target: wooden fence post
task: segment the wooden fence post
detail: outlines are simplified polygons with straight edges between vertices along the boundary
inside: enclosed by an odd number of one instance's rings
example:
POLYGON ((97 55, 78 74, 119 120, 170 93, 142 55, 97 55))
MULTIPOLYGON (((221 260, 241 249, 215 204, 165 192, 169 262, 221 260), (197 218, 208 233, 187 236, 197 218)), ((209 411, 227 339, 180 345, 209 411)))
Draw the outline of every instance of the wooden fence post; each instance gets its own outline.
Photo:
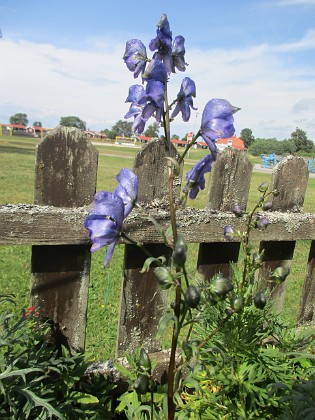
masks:
MULTIPOLYGON (((213 169, 211 174, 207 208, 211 210, 224 211, 231 211, 235 204, 241 204, 245 210, 247 203, 252 170, 252 165, 243 151, 227 148, 224 152, 219 154, 217 161, 213 164, 213 169)), ((222 242, 220 243, 201 243, 199 248, 198 263, 198 271, 205 277, 210 278, 216 273, 220 272, 227 276, 230 276, 230 262, 236 262, 239 254, 240 243, 234 242, 228 243, 222 242)))
POLYGON ((302 324, 305 323, 314 323, 315 317, 315 239, 311 243, 310 253, 309 254, 307 271, 300 302, 300 306, 298 316, 298 322, 302 324))
MULTIPOLYGON (((280 193, 277 197, 273 197, 272 202, 272 211, 288 211, 299 212, 302 210, 307 186, 308 176, 309 176, 307 166, 303 158, 299 157, 288 156, 274 168, 271 181, 270 190, 276 190, 280 193)), ((262 281, 262 285, 266 285, 269 277, 270 273, 280 266, 286 267, 290 268, 295 246, 295 241, 281 241, 281 244, 277 241, 262 241, 260 245, 260 251, 264 250, 263 265, 260 274, 262 281)), ((285 292, 287 283, 285 282, 278 286, 269 282, 273 298, 278 302, 276 303, 278 310, 283 308, 285 292)))
MULTIPOLYGON (((47 317, 57 324, 57 344, 66 344, 72 349, 80 350, 84 349, 87 304, 90 269, 90 245, 74 245, 38 246, 32 246, 32 285, 31 290, 33 306, 40 307, 39 311, 42 316, 47 317)), ((59 126, 47 135, 37 147, 34 204, 61 207, 81 207, 91 203, 95 194, 98 153, 95 148, 78 129, 59 126)))
MULTIPOLYGON (((125 351, 132 353, 141 345, 149 352, 158 352, 161 348, 161 342, 156 337, 159 320, 165 308, 165 294, 161 290, 153 273, 152 269, 144 273, 139 273, 147 257, 138 247, 126 244, 124 262, 124 275, 121 300, 119 327, 117 345, 117 355, 123 355, 125 351)), ((179 160, 179 155, 173 145, 167 150, 163 140, 149 142, 135 157, 134 170, 139 179, 139 189, 138 198, 140 202, 147 203, 156 200, 156 204, 168 202, 168 177, 165 157, 170 156, 175 159, 179 160)), ((151 254, 156 257, 163 255, 169 260, 172 250, 164 244, 144 244, 151 254)), ((175 192, 179 195, 180 183, 180 178, 176 178, 174 182, 175 192)))

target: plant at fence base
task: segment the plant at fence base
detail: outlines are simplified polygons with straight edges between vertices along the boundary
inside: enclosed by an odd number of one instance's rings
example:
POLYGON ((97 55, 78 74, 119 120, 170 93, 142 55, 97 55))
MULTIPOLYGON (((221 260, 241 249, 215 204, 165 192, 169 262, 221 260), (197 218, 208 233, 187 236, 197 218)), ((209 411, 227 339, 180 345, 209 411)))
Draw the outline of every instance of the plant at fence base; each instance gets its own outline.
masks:
MULTIPOLYGON (((269 223, 262 211, 270 209, 269 196, 276 195, 276 191, 268 193, 268 185, 263 184, 258 188, 262 195, 258 203, 250 213, 245 213, 239 204, 233 209, 236 217, 246 217, 245 232, 234 232, 233 226, 226 226, 223 233, 229 242, 237 236, 241 242, 244 259, 241 267, 233 266, 233 273, 229 279, 220 273, 200 284, 195 284, 186 269, 187 246, 183 237, 177 232, 176 211, 173 196, 173 179, 177 172, 177 165, 181 164, 189 149, 201 136, 208 146, 210 153, 200 160, 186 175, 186 185, 181 203, 185 204, 188 198, 194 199, 205 186, 205 176, 217 158, 216 140, 221 137, 229 137, 234 134, 233 115, 239 108, 232 106, 226 99, 212 99, 206 105, 202 114, 201 127, 187 146, 176 165, 170 158, 168 162, 170 219, 172 238, 168 237, 156 221, 150 218, 158 228, 166 244, 173 249, 172 267, 167 267, 165 257, 154 258, 139 244, 148 257, 143 270, 152 268, 162 290, 174 290, 175 300, 161 320, 159 334, 163 334, 168 325, 172 324, 172 342, 169 361, 167 386, 156 385, 152 376, 152 363, 144 348, 132 355, 126 355, 129 363, 129 370, 120 365, 121 372, 131 380, 133 391, 122 395, 118 411, 125 411, 129 418, 189 418, 191 412, 205 413, 210 419, 221 415, 227 418, 251 418, 257 414, 272 417, 279 408, 280 398, 267 392, 266 386, 283 380, 292 381, 298 371, 294 357, 290 358, 282 351, 291 349, 298 341, 284 336, 282 326, 266 311, 267 289, 258 290, 255 273, 261 266, 262 254, 252 252, 250 244, 250 233, 252 229, 265 229, 269 223), (275 340, 275 352, 265 340, 271 336, 275 340), (274 360, 280 360, 280 354, 285 354, 280 370, 274 360), (182 359, 176 364, 176 352, 180 347, 182 359), (269 328, 263 327, 267 319, 269 328), (245 357, 239 355, 240 348, 245 357)), ((196 85, 188 76, 183 79, 177 96, 169 105, 168 100, 167 83, 170 76, 176 69, 182 72, 186 70, 184 39, 181 35, 173 38, 166 15, 162 15, 155 38, 150 42, 149 49, 154 52, 152 59, 148 59, 146 47, 140 40, 134 39, 127 42, 123 59, 129 70, 133 72, 135 78, 141 76, 142 84, 131 85, 126 102, 131 104, 125 118, 133 118, 133 131, 142 133, 149 118, 154 117, 156 122, 163 125, 166 148, 170 148, 170 123, 180 112, 184 121, 188 121, 194 108, 193 100, 196 96, 196 85)), ((138 180, 134 173, 124 168, 117 177, 119 184, 114 193, 102 191, 96 194, 93 206, 85 222, 85 226, 89 231, 93 252, 104 246, 108 246, 104 266, 110 262, 116 242, 122 237, 131 243, 137 244, 123 232, 123 221, 137 203, 138 180)), ((282 283, 289 272, 282 268, 272 275, 274 280, 282 283)))
POLYGON ((0 418, 30 419, 39 418, 43 419, 54 418, 62 419, 79 418, 102 418, 109 415, 111 402, 109 392, 113 386, 104 379, 91 381, 90 379, 82 380, 82 376, 89 364, 83 354, 70 355, 66 348, 62 348, 62 354, 52 341, 52 329, 50 324, 43 322, 40 316, 40 309, 32 307, 23 312, 22 316, 16 314, 14 295, 0 295, 0 418))

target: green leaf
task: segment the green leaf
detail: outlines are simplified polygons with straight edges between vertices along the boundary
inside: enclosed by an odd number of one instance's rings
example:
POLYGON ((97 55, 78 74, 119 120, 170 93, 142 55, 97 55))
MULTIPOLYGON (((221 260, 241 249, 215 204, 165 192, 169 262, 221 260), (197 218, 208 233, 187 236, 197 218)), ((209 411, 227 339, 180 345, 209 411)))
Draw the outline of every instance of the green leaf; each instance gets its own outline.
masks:
POLYGON ((154 257, 150 257, 146 259, 141 270, 140 269, 140 273, 148 272, 150 268, 151 264, 157 260, 158 259, 154 257))
POLYGON ((69 399, 71 399, 78 403, 85 404, 98 404, 99 402, 98 398, 95 396, 94 395, 81 392, 74 391, 69 394, 69 399))
POLYGON ((160 322, 157 334, 158 337, 162 337, 169 322, 174 322, 175 328, 178 329, 178 320, 176 316, 172 313, 170 312, 166 312, 162 317, 160 320, 160 322))
POLYGON ((26 396, 28 400, 32 401, 35 405, 36 406, 43 407, 48 411, 49 415, 53 415, 57 417, 58 419, 65 420, 65 417, 50 404, 45 400, 41 398, 34 393, 28 389, 23 389, 19 388, 21 389, 16 389, 16 391, 26 396))

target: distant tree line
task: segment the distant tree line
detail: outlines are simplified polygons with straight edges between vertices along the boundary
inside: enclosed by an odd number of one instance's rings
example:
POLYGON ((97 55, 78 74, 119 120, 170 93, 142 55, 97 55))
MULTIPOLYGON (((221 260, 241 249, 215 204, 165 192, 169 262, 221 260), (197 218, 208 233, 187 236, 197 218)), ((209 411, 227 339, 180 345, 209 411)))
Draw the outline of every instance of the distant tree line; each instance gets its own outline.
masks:
POLYGON ((258 156, 262 154, 267 154, 274 153, 278 155, 284 155, 298 153, 296 154, 305 153, 315 153, 315 146, 312 140, 308 139, 307 133, 303 130, 297 127, 295 131, 291 133, 291 137, 289 139, 279 140, 275 138, 255 138, 252 133, 252 130, 248 128, 243 129, 240 134, 240 137, 244 142, 245 147, 247 148, 249 153, 255 156, 258 156))

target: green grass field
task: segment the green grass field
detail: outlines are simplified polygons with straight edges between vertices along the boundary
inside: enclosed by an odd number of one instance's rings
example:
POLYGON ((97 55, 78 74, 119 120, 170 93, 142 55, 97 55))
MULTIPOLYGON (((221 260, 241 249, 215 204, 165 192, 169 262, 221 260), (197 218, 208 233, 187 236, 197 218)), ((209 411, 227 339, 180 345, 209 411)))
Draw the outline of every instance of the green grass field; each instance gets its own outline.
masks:
MULTIPOLYGON (((87 354, 98 360, 102 360, 114 357, 115 351, 122 272, 123 246, 118 246, 108 270, 103 269, 103 253, 102 249, 92 257, 92 267, 89 294, 89 300, 87 330, 87 354)), ((37 140, 29 138, 7 137, 0 137, 0 204, 33 203, 35 150, 37 140)), ((1 246, 0 251, 0 264, 1 269, 0 284, 0 293, 15 293, 17 298, 17 308, 29 307, 29 297, 31 249, 29 246, 1 246)), ((97 189, 104 189, 113 190, 116 185, 115 177, 122 167, 132 168, 134 155, 140 149, 98 145, 99 154, 99 163, 97 189)), ((299 299, 304 278, 310 243, 306 241, 299 241, 296 246, 292 271, 288 281, 288 288, 285 302, 284 317, 289 323, 294 323, 299 305, 299 299)), ((249 201, 249 205, 253 204, 258 197, 257 186, 263 181, 270 181, 271 175, 262 173, 253 173, 249 201)), ((309 178, 304 210, 308 212, 315 212, 315 178, 309 178)), ((185 164, 185 172, 190 169, 192 164, 206 154, 207 150, 191 150, 188 160, 191 164, 185 164)), ((204 207, 206 198, 205 192, 201 192, 196 200, 189 205, 200 208, 204 207)), ((191 266, 195 264, 197 253, 197 246, 193 244, 190 246, 191 256, 191 266)), ((260 159, 249 157, 253 163, 260 163, 260 159)))

